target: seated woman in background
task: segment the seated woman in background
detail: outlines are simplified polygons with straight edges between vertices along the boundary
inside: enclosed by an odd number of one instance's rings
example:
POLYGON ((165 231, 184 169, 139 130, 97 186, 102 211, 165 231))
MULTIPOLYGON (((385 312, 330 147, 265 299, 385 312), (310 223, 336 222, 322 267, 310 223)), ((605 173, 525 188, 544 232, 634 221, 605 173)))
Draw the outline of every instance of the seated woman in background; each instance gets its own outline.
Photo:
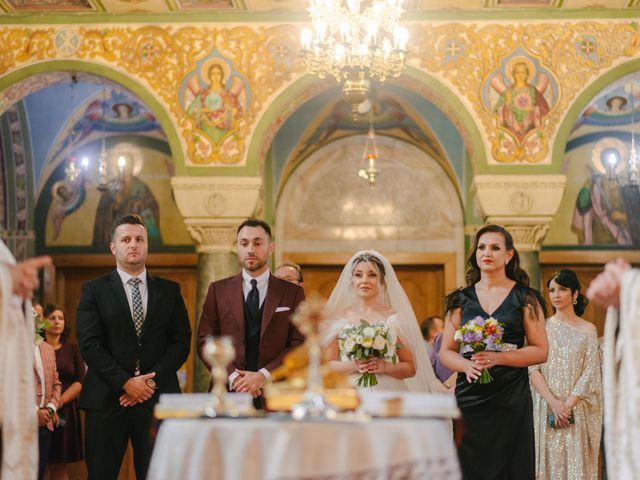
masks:
POLYGON ((51 480, 68 479, 68 463, 84 460, 83 441, 79 413, 76 400, 80 393, 87 368, 82 359, 78 345, 67 340, 71 328, 66 325, 64 311, 56 305, 48 304, 44 307, 44 316, 48 324, 45 334, 45 341, 54 348, 59 376, 62 386, 61 405, 56 413, 59 417, 58 426, 54 431, 48 458, 48 463, 51 480))
POLYGON ((549 355, 546 363, 530 367, 530 379, 534 404, 534 413, 536 448, 536 479, 548 479, 578 478, 596 480, 598 476, 598 461, 603 412, 599 345, 596 327, 591 323, 579 317, 584 311, 588 301, 580 292, 581 288, 576 272, 568 269, 562 269, 554 274, 548 283, 549 295, 555 314, 547 320, 546 326, 549 342, 549 355))

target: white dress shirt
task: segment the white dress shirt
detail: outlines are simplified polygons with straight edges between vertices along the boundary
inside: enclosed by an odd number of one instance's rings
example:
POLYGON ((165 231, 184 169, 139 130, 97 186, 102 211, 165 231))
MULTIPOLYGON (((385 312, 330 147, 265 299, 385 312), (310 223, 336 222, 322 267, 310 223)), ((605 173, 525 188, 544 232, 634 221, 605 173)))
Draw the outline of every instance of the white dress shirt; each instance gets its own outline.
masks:
MULTIPOLYGON (((263 273, 254 279, 257 280, 257 286, 259 293, 259 304, 261 307, 263 303, 266 296, 269 279, 270 275, 270 271, 268 270, 263 273)), ((246 302, 247 297, 252 288, 251 282, 254 278, 248 273, 243 269, 242 273, 243 279, 243 291, 245 302, 246 302)))
MULTIPOLYGON (((117 272, 120 277, 124 287, 132 317, 133 317, 132 289, 132 285, 128 284, 128 280, 135 277, 117 267, 117 272)), ((143 308, 143 316, 146 318, 147 307, 148 303, 148 295, 147 280, 146 269, 137 276, 141 281, 138 286, 141 296, 143 308)))

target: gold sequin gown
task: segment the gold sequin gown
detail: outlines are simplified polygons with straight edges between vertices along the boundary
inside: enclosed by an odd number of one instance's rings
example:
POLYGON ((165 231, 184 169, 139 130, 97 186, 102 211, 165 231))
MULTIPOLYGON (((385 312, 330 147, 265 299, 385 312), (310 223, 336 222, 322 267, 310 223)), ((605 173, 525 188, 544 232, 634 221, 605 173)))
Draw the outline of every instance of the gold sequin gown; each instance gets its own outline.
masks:
POLYGON ((546 416, 552 412, 544 399, 531 384, 534 409, 534 422, 536 453, 536 479, 563 480, 583 479, 588 480, 598 478, 598 460, 603 417, 601 373, 598 339, 596 333, 579 330, 551 316, 546 325, 549 342, 549 355, 546 363, 530 368, 530 371, 538 368, 555 397, 563 400, 573 394, 581 399, 573 410, 575 423, 566 428, 557 429, 549 427, 546 416))

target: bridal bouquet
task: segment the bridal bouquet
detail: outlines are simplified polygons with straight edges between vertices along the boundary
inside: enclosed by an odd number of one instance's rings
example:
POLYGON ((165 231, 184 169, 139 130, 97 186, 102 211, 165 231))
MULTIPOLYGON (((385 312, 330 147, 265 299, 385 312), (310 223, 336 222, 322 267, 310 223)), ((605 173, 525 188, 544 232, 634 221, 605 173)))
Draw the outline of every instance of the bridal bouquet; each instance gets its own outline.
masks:
MULTIPOLYGON (((463 325, 459 329, 455 331, 454 340, 460 344, 460 353, 470 352, 493 351, 499 351, 501 346, 504 329, 502 324, 497 320, 491 316, 486 319, 478 316, 463 325)), ((492 382, 493 378, 488 369, 485 368, 476 382, 483 384, 492 382)))
MULTIPOLYGON (((382 321, 375 324, 369 324, 366 320, 361 320, 359 326, 348 325, 342 329, 339 335, 339 348, 349 360, 358 360, 363 361, 370 357, 381 358, 381 359, 390 360, 395 364, 398 360, 397 351, 398 345, 394 334, 382 321)), ((357 387, 371 387, 378 384, 376 374, 368 372, 364 372, 356 381, 357 387)))

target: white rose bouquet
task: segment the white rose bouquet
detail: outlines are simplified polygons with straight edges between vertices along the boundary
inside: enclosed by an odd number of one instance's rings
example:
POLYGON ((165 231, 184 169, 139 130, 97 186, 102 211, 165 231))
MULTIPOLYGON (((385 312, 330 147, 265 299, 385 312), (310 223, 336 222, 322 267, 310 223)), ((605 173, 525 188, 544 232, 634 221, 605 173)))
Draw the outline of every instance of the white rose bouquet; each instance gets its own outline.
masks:
MULTIPOLYGON (((348 325, 342 329, 338 337, 340 350, 348 359, 363 361, 370 357, 374 357, 392 361, 395 365, 398 359, 397 351, 398 347, 396 338, 392 331, 382 322, 371 324, 364 320, 360 320, 360 325, 356 326, 352 325, 348 325)), ((357 387, 371 387, 378 384, 376 374, 368 372, 364 372, 356 381, 357 387)))

